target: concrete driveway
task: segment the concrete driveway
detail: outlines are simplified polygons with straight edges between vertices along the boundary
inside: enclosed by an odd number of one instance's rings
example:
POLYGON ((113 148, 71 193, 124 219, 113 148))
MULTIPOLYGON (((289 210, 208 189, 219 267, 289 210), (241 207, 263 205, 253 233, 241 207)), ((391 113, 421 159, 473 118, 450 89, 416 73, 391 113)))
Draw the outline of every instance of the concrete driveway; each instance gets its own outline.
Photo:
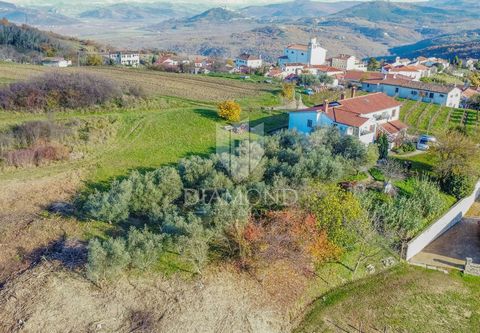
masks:
POLYGON ((413 263, 425 264, 443 268, 451 268, 463 270, 465 265, 465 260, 468 256, 473 259, 473 263, 480 264, 480 218, 465 218, 430 244, 410 260, 413 263))

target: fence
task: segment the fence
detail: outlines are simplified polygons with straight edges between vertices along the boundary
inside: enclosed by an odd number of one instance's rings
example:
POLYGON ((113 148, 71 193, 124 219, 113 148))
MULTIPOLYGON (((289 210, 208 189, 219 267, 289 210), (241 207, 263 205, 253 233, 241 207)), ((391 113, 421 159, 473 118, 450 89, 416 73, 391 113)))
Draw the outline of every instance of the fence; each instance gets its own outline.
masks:
POLYGON ((480 182, 477 182, 474 192, 470 196, 463 199, 456 204, 443 216, 410 242, 407 247, 406 260, 410 260, 414 256, 420 252, 429 244, 453 226, 462 220, 462 219, 474 203, 477 198, 480 197, 480 182))

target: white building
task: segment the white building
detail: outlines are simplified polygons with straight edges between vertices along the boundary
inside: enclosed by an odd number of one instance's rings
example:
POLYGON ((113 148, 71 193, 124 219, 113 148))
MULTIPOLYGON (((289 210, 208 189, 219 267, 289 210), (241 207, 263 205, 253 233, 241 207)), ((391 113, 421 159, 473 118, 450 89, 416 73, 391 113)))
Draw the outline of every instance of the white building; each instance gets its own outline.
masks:
POLYGON ((408 127, 399 120, 401 103, 390 97, 382 93, 377 93, 355 97, 355 90, 352 90, 353 97, 334 102, 330 102, 326 101, 321 105, 301 110, 291 111, 289 114, 289 129, 295 129, 300 132, 307 134, 311 133, 316 127, 337 127, 342 134, 355 136, 362 142, 366 144, 373 143, 380 132, 388 134, 389 140, 392 144, 404 133, 408 127))
POLYGON ((278 62, 280 66, 289 63, 299 63, 307 65, 321 65, 325 64, 327 50, 321 47, 317 42, 317 38, 311 38, 309 45, 301 44, 292 44, 287 46, 284 50, 284 55, 278 58, 278 62))
POLYGON ((51 67, 55 67, 62 68, 67 67, 72 65, 72 61, 71 60, 67 60, 63 58, 58 57, 56 58, 44 58, 42 61, 42 65, 44 66, 51 67))
POLYGON ((444 105, 444 106, 458 108, 460 104, 462 93, 461 89, 454 86, 441 85, 407 80, 395 78, 386 78, 382 79, 376 79, 364 80, 362 83, 362 90, 369 92, 381 92, 392 97, 398 97, 413 100, 418 100, 423 102, 444 105))
POLYGON ((384 74, 393 74, 402 75, 410 78, 415 81, 419 81, 422 77, 426 77, 430 76, 430 72, 429 68, 423 65, 420 64, 416 65, 402 65, 398 66, 390 65, 383 66, 381 72, 384 74))
POLYGON ((139 66, 140 62, 140 57, 139 53, 131 52, 117 52, 113 53, 109 53, 109 59, 113 60, 114 63, 118 65, 128 66, 135 67, 139 66))
POLYGON ((261 57, 257 57, 249 54, 244 53, 235 59, 235 64, 237 68, 244 67, 253 68, 251 69, 256 69, 261 67, 263 63, 261 57))

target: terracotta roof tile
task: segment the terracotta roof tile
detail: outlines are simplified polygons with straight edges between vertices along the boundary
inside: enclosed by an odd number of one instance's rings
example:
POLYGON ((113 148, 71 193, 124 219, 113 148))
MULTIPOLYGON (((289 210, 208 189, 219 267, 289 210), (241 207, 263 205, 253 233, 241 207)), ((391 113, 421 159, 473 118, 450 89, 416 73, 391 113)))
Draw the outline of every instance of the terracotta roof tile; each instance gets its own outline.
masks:
POLYGON ((420 90, 435 92, 449 94, 456 86, 448 85, 441 85, 437 84, 418 81, 407 80, 398 78, 385 78, 387 79, 382 79, 364 80, 365 83, 375 84, 379 84, 402 87, 420 90))
POLYGON ((332 120, 337 123, 348 125, 348 126, 359 127, 366 123, 369 119, 364 117, 359 116, 359 114, 354 113, 350 112, 337 108, 331 108, 324 114, 332 120))
POLYGON ((404 129, 408 128, 409 127, 399 120, 395 120, 395 121, 388 122, 380 125, 380 127, 390 134, 395 134, 399 132, 404 129))
POLYGON ((287 49, 301 50, 306 51, 308 50, 308 45, 302 44, 291 44, 287 46, 287 49))
POLYGON ((386 94, 379 92, 380 93, 375 93, 356 97, 342 100, 338 102, 342 105, 338 108, 341 108, 347 111, 360 114, 367 114, 376 112, 400 106, 403 104, 393 98, 386 95, 386 94))

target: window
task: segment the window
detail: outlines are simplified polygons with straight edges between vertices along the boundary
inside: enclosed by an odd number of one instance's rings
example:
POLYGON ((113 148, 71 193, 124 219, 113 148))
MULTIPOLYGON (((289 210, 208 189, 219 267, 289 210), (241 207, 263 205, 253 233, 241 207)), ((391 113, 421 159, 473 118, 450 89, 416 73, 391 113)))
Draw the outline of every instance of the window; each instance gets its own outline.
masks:
POLYGON ((307 127, 312 128, 313 126, 313 120, 307 120, 307 127))
POLYGON ((444 94, 440 94, 441 99, 442 98, 446 96, 444 94))
POLYGON ((412 95, 416 95, 419 93, 416 91, 412 90, 411 93, 412 95))
POLYGON ((304 54, 302 51, 301 55, 303 56, 304 54))
POLYGON ((399 92, 399 88, 397 86, 395 89, 395 93, 398 93, 399 92))
POLYGON ((396 115, 396 111, 398 110, 394 109, 392 112, 392 117, 395 117, 396 115))
POLYGON ((430 92, 432 93, 429 93, 429 98, 432 98, 430 99, 434 98, 434 93, 430 92))

